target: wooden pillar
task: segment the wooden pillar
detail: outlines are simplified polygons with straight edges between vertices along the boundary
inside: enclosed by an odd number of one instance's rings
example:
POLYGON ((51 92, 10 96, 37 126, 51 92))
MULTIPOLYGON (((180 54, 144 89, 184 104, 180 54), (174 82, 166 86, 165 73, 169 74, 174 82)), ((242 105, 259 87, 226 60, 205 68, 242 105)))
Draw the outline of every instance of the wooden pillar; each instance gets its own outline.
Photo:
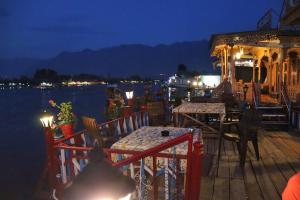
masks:
POLYGON ((273 65, 272 56, 272 52, 270 49, 269 54, 270 56, 268 57, 269 61, 268 74, 268 88, 269 94, 271 94, 272 88, 272 84, 273 76, 272 71, 273 73, 273 65))
POLYGON ((233 93, 237 92, 235 90, 236 86, 235 88, 236 81, 235 74, 235 64, 234 55, 233 46, 231 46, 230 51, 230 71, 231 75, 230 80, 231 78, 232 89, 233 93))
MULTIPOLYGON (((278 96, 282 96, 281 95, 280 91, 281 92, 282 81, 283 79, 283 65, 286 54, 286 48, 282 48, 284 47, 280 48, 279 53, 279 60, 278 75, 279 76, 278 79, 278 94, 280 94, 280 95, 278 96)), ((279 98, 280 103, 281 102, 281 98, 279 98)))
POLYGON ((228 66, 228 52, 227 45, 224 49, 224 62, 225 74, 225 78, 228 78, 229 71, 228 66))
POLYGON ((253 72, 252 70, 253 76, 252 74, 253 78, 252 76, 252 82, 256 83, 254 82, 256 82, 255 76, 256 64, 255 65, 256 61, 257 60, 254 60, 253 67, 253 72))
POLYGON ((262 61, 260 57, 258 60, 258 71, 257 76, 258 74, 256 82, 259 83, 260 83, 260 74, 262 61))
POLYGON ((261 57, 259 58, 257 64, 258 62, 258 74, 256 82, 259 83, 260 83, 261 77, 261 66, 263 61, 262 60, 263 57, 261 57))
POLYGON ((224 58, 224 51, 221 51, 221 80, 223 80, 225 75, 225 71, 224 58))

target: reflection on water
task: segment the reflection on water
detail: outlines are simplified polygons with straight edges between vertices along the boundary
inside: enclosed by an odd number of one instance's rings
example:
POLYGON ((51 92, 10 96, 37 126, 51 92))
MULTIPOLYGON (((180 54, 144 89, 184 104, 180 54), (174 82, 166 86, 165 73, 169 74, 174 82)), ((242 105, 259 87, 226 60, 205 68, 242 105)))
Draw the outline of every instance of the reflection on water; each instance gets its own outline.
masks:
MULTIPOLYGON (((0 90, 0 126, 1 142, 0 149, 2 153, 1 157, 0 174, 0 199, 3 199, 3 195, 6 195, 7 199, 28 199, 28 196, 41 172, 43 162, 45 158, 44 145, 44 139, 42 130, 39 119, 39 115, 43 109, 50 108, 47 100, 52 99, 58 102, 65 101, 72 101, 75 114, 78 116, 86 115, 94 117, 100 122, 104 121, 105 92, 106 86, 98 85, 100 86, 91 86, 71 88, 57 88, 49 90, 44 90, 28 88, 19 90, 0 90)), ((143 85, 134 85, 135 94, 140 95, 143 93, 143 85)), ((126 89, 128 86, 121 86, 120 89, 126 89)))

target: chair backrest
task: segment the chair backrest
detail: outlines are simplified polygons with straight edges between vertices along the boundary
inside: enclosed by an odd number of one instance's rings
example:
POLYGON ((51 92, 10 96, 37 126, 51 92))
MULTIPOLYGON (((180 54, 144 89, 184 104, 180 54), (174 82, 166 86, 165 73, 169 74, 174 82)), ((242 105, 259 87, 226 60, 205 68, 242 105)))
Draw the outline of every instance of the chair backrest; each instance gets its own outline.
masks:
POLYGON ((241 121, 240 119, 240 124, 241 128, 259 127, 261 126, 261 116, 260 112, 254 109, 246 109, 242 114, 241 121))
POLYGON ((96 119, 84 116, 83 115, 82 120, 83 124, 87 130, 90 135, 95 139, 96 139, 98 143, 102 146, 103 144, 103 140, 99 132, 100 132, 98 125, 96 121, 96 119))

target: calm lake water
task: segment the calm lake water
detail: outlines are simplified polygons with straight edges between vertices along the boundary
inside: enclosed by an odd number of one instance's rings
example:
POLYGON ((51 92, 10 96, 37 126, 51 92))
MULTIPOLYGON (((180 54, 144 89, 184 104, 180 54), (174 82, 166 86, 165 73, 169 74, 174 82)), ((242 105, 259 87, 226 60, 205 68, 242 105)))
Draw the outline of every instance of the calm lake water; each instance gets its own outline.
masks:
MULTIPOLYGON (((41 112, 45 109, 50 108, 47 100, 52 99, 58 102, 65 101, 72 101, 73 105, 74 113, 78 116, 86 115, 95 117, 98 122, 103 122, 104 118, 105 100, 106 100, 105 93, 106 86, 97 85, 99 86, 74 87, 70 88, 57 88, 49 90, 43 90, 30 88, 11 90, 0 90, 0 133, 1 137, 0 144, 1 157, 0 172, 0 199, 30 199, 29 195, 35 186, 37 180, 41 172, 43 164, 45 160, 44 141, 43 131, 39 119, 41 112)), ((133 86, 136 95, 142 95, 144 86, 141 84, 133 86)), ((130 87, 122 84, 119 88, 125 90, 130 87)))

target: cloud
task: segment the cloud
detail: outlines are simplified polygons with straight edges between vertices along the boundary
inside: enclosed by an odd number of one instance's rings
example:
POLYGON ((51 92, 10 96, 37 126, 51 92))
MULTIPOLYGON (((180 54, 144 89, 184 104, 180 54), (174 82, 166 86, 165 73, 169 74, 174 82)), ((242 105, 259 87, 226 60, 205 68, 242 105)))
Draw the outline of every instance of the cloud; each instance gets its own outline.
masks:
POLYGON ((10 16, 10 14, 8 10, 4 8, 1 8, 0 6, 0 17, 6 17, 10 16))
POLYGON ((86 35, 105 35, 109 36, 118 34, 117 32, 109 31, 102 31, 94 29, 89 27, 83 26, 79 26, 61 25, 57 25, 53 26, 45 26, 35 27, 31 27, 31 30, 38 32, 51 33, 68 33, 86 35))

